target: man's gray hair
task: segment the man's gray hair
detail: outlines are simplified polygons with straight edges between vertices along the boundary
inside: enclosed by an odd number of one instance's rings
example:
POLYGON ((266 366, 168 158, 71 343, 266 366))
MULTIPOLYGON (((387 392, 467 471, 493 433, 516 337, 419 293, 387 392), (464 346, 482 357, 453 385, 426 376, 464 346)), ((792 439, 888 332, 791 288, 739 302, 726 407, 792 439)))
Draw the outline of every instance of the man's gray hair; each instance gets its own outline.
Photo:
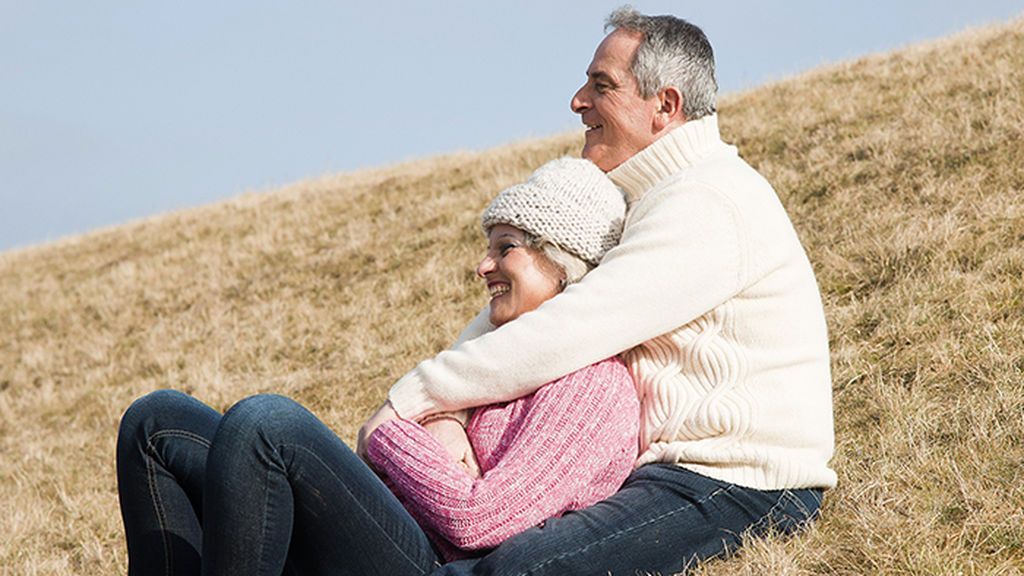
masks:
POLYGON ((713 51, 708 39, 700 28, 682 19, 669 15, 655 16, 643 15, 631 6, 626 5, 613 11, 606 20, 605 30, 619 29, 641 33, 643 37, 630 68, 636 78, 641 96, 646 99, 653 97, 662 89, 673 86, 679 89, 683 97, 683 112, 687 120, 695 120, 715 113, 717 87, 713 51))

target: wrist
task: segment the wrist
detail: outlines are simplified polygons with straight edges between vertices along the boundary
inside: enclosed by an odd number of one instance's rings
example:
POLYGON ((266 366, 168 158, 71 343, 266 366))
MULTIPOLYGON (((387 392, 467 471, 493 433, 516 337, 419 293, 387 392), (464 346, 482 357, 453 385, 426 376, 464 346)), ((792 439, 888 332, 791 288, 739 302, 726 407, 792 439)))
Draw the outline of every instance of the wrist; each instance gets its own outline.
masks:
POLYGON ((449 420, 456 423, 461 427, 463 427, 463 423, 461 419, 450 413, 436 413, 425 417, 418 421, 421 426, 425 426, 432 423, 449 420))

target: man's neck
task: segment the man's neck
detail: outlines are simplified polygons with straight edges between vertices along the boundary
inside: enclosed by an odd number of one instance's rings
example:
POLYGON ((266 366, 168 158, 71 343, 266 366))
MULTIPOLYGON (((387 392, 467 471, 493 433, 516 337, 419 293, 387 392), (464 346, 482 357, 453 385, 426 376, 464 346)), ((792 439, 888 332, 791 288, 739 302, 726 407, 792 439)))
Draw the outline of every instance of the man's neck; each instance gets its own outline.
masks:
POLYGON ((695 164, 705 157, 717 146, 721 144, 716 115, 712 115, 684 123, 667 133, 607 174, 626 194, 627 200, 631 203, 636 201, 648 190, 660 181, 681 170, 695 164))

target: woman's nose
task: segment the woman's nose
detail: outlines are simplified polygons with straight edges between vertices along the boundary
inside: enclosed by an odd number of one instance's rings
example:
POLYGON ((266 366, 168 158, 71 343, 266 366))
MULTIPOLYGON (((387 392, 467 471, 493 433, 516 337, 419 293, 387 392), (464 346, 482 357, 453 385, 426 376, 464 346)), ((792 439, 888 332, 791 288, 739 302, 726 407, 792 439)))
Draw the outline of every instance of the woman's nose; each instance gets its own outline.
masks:
POLYGON ((488 273, 492 272, 495 268, 495 263, 494 259, 490 256, 485 256, 480 262, 476 268, 476 272, 477 276, 481 278, 485 278, 488 273))

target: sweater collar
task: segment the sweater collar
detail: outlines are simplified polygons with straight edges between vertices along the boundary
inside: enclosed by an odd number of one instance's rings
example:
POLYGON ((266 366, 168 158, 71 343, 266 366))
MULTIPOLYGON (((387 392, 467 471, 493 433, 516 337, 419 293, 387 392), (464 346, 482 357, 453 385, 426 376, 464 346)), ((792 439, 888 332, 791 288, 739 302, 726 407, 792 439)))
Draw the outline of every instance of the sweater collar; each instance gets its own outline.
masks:
POLYGON ((608 173, 611 180, 623 190, 629 203, 633 203, 656 184, 679 170, 692 166, 708 155, 721 141, 718 128, 717 115, 709 115, 697 120, 687 122, 657 140, 608 173))

